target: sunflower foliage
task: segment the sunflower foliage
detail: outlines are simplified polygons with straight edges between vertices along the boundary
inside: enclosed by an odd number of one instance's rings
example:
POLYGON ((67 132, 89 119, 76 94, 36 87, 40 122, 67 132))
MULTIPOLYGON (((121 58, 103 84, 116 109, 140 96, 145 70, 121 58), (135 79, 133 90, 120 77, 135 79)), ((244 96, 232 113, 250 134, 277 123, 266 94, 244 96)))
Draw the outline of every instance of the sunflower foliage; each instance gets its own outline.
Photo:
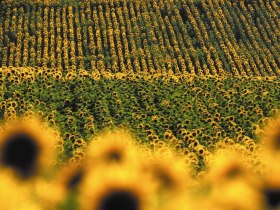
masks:
POLYGON ((98 135, 101 131, 118 127, 124 128, 134 133, 137 140, 155 150, 155 151, 167 145, 175 148, 177 152, 191 158, 187 160, 198 170, 207 167, 211 153, 216 149, 228 144, 237 144, 253 151, 256 149, 255 143, 259 142, 265 125, 270 121, 271 117, 277 114, 280 107, 279 98, 279 77, 232 77, 161 74, 150 75, 146 74, 106 73, 98 75, 89 75, 75 79, 64 76, 57 78, 55 73, 46 68, 20 68, 10 67, 2 69, 0 107, 0 117, 4 120, 12 120, 18 117, 31 117, 36 115, 47 125, 60 131, 62 140, 58 147, 61 152, 59 160, 70 159, 74 162, 83 158, 85 149, 88 145, 88 139, 98 135))

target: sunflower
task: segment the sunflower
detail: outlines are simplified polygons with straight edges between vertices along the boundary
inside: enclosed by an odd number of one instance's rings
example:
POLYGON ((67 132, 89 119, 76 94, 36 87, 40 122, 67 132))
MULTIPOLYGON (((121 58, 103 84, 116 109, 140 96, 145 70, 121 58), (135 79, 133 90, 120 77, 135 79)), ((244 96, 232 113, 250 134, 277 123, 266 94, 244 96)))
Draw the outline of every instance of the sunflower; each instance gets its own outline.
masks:
POLYGON ((264 202, 264 206, 265 204, 266 209, 279 209, 280 207, 280 187, 278 186, 267 186, 263 188, 262 191, 264 202))
POLYGON ((32 177, 43 169, 46 168, 52 164, 56 154, 55 151, 55 137, 50 130, 48 130, 35 118, 27 120, 22 120, 10 121, 3 127, 3 131, 0 136, 0 163, 1 167, 11 169, 19 176, 22 178, 27 178, 32 177))
POLYGON ((83 164, 78 165, 70 164, 68 165, 67 165, 63 168, 62 168, 58 174, 58 178, 57 180, 60 186, 65 190, 63 191, 69 191, 76 190, 81 183, 85 175, 86 171, 86 170, 83 164))
POLYGON ((93 170, 87 174, 82 183, 81 188, 81 192, 78 199, 79 209, 88 210, 121 210, 125 209, 130 210, 156 210, 155 186, 150 177, 145 174, 140 172, 136 170, 132 170, 128 167, 114 165, 110 168, 101 166, 97 169, 93 170))
MULTIPOLYGON (((78 165, 69 163, 59 170, 55 177, 51 182, 45 184, 49 184, 49 188, 45 188, 45 193, 42 194, 40 189, 38 189, 38 193, 43 201, 45 201, 46 207, 50 206, 50 205, 59 207, 59 209, 68 209, 68 207, 66 206, 72 205, 71 209, 75 209, 76 204, 77 200, 77 195, 79 192, 80 186, 82 181, 85 176, 86 172, 86 169, 83 164, 78 165), (53 195, 52 191, 56 192, 55 196, 51 196, 53 195)), ((40 187, 40 185, 37 186, 40 187)))
POLYGON ((280 117, 278 117, 268 123, 264 130, 264 143, 268 149, 271 153, 279 152, 280 150, 280 117))
POLYGON ((31 198, 29 189, 24 186, 20 186, 12 177, 13 177, 11 174, 2 172, 0 176, 0 198, 1 200, 0 209, 11 210, 15 209, 20 210, 37 210, 41 209, 31 198))
POLYGON ((182 193, 182 194, 170 196, 169 200, 163 200, 166 201, 159 206, 161 206, 160 209, 165 210, 185 210, 204 209, 208 209, 203 207, 202 203, 203 204, 200 200, 199 205, 197 205, 195 204, 199 201, 198 200, 196 196, 191 196, 185 193, 182 193))
POLYGON ((227 182, 223 185, 215 186, 212 191, 209 197, 209 203, 207 203, 207 209, 224 210, 224 209, 233 210, 237 209, 240 210, 262 210, 263 204, 262 196, 254 186, 248 185, 244 180, 237 178, 239 179, 232 180, 227 182))
POLYGON ((189 174, 187 168, 188 168, 183 159, 181 159, 175 155, 171 149, 165 147, 165 150, 158 151, 154 151, 151 158, 146 160, 144 163, 144 171, 152 175, 153 179, 154 179, 158 186, 158 190, 165 192, 173 193, 180 192, 184 189, 188 180, 189 174))
POLYGON ((43 178, 44 177, 39 177, 35 179, 34 179, 31 186, 32 194, 32 195, 36 201, 37 199, 40 203, 41 209, 57 209, 57 206, 63 202, 66 196, 66 195, 61 186, 57 184, 56 180, 43 178))
POLYGON ((91 143, 88 148, 87 153, 87 159, 90 165, 94 162, 96 164, 123 164, 136 165, 138 157, 137 152, 137 148, 133 141, 131 135, 126 132, 122 130, 114 131, 109 131, 100 135, 95 139, 91 143))
POLYGON ((214 185, 219 184, 219 185, 223 183, 223 184, 232 179, 236 179, 242 177, 242 178, 246 177, 247 173, 247 171, 243 164, 244 158, 239 156, 235 152, 226 149, 222 150, 218 150, 216 154, 212 163, 210 166, 210 170, 206 177, 206 181, 214 185))
POLYGON ((265 156, 263 157, 265 162, 265 172, 262 181, 263 181, 261 186, 260 191, 263 195, 264 203, 267 209, 276 209, 280 207, 280 182, 279 178, 280 172, 280 167, 277 161, 279 159, 280 155, 278 153, 277 155, 271 156, 265 156))

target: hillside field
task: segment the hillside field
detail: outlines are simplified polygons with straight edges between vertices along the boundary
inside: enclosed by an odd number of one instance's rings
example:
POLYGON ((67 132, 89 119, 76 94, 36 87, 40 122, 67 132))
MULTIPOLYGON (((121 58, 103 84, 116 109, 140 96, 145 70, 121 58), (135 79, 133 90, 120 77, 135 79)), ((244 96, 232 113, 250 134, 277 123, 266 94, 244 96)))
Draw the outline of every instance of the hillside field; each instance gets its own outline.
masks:
POLYGON ((171 210, 280 210, 280 12, 280 0, 85 0, 0 0, 0 205, 0 209, 13 210, 171 210))

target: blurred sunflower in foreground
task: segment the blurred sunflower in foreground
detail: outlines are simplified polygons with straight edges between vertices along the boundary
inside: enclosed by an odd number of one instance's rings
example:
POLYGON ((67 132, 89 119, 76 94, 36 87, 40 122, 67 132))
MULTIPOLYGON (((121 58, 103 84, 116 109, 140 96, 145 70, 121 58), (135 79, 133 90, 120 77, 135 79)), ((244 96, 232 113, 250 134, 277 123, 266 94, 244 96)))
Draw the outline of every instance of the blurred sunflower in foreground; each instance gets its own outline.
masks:
POLYGON ((143 162, 143 172, 151 174, 154 180, 158 186, 158 190, 167 193, 177 193, 181 192, 186 189, 187 186, 190 185, 191 180, 188 169, 188 165, 186 165, 184 160, 175 155, 173 151, 169 147, 164 150, 158 151, 154 151, 151 157, 146 157, 146 161, 143 162))
POLYGON ((269 151, 271 153, 276 153, 280 154, 280 115, 279 117, 275 117, 275 118, 269 121, 269 122, 264 129, 263 143, 269 151))
POLYGON ((59 210, 60 209, 76 209, 77 198, 77 194, 81 193, 80 192, 81 184, 87 172, 87 169, 86 169, 84 164, 79 165, 73 164, 70 161, 68 165, 62 167, 56 175, 53 182, 53 188, 55 188, 59 194, 58 194, 54 203, 55 203, 59 210))
POLYGON ((226 209, 231 210, 239 209, 240 210, 261 210, 263 206, 263 202, 261 193, 259 192, 260 182, 257 178, 250 173, 244 164, 246 162, 246 158, 239 154, 235 151, 225 149, 220 151, 215 154, 214 159, 206 176, 204 182, 202 186, 206 187, 208 191, 205 198, 205 202, 209 209, 222 210, 226 209))
POLYGON ((86 162, 90 165, 102 164, 109 165, 113 164, 122 165, 129 165, 132 167, 137 165, 140 159, 138 152, 137 147, 131 135, 123 130, 112 130, 101 134, 92 140, 87 150, 86 162))
POLYGON ((8 122, 1 127, 0 140, 0 188, 0 209, 24 209, 92 210, 192 210, 200 209, 219 210, 269 210, 280 209, 280 158, 279 133, 280 123, 278 118, 269 121, 265 130, 262 143, 254 145, 255 149, 240 145, 252 143, 252 139, 244 138, 237 144, 225 144, 212 154, 208 166, 198 173, 194 173, 193 168, 187 164, 186 157, 178 156, 176 151, 166 145, 157 150, 136 143, 132 135, 123 130, 117 130, 107 131, 93 138, 85 152, 81 150, 83 157, 78 164, 70 161, 64 165, 56 164, 58 141, 61 146, 61 140, 58 133, 46 127, 35 118, 25 120, 21 119, 8 122), (250 169, 255 165, 264 169, 264 173, 256 173, 250 169))
POLYGON ((35 202, 30 195, 29 189, 23 186, 21 186, 14 180, 12 175, 8 173, 4 173, 6 174, 0 174, 0 198, 1 202, 0 205, 0 209, 7 210, 16 210, 14 209, 21 210, 40 210, 41 208, 39 204, 41 203, 37 202, 35 202))
POLYGON ((262 186, 260 190, 263 196, 265 207, 268 209, 280 209, 280 152, 280 116, 276 116, 276 117, 270 120, 264 129, 263 142, 262 142, 265 147, 265 152, 263 156, 264 168, 265 166, 263 181, 262 186))
POLYGON ((128 167, 113 166, 109 168, 101 166, 100 167, 89 172, 84 179, 81 188, 81 192, 79 198, 79 209, 89 210, 122 210, 126 209, 129 210, 155 210, 157 203, 155 191, 155 185, 149 175, 136 170, 132 170, 128 167))
POLYGON ((51 165, 55 163, 56 158, 55 143, 56 139, 48 129, 43 126, 38 119, 34 118, 32 119, 24 120, 20 119, 12 121, 7 122, 3 128, 0 137, 0 164, 1 168, 6 168, 14 171, 17 176, 23 179, 31 178, 37 175, 44 170, 48 170, 51 165))

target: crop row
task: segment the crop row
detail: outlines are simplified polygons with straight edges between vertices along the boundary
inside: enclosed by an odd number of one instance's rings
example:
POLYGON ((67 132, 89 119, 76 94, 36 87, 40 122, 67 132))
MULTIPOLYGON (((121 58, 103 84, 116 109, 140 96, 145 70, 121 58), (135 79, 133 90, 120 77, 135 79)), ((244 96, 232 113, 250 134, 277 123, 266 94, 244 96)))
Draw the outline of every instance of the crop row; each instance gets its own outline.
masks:
POLYGON ((37 4, 26 4, 6 7, 1 21, 0 34, 0 66, 40 66, 52 68, 56 68, 64 74, 82 69, 86 69, 89 73, 96 72, 122 72, 131 73, 148 72, 152 74, 157 73, 173 72, 177 74, 202 74, 271 76, 279 75, 280 61, 280 38, 279 5, 277 1, 224 1, 218 0, 204 1, 179 1, 158 0, 154 1, 103 1, 92 3, 86 2, 71 6, 67 4, 49 6, 37 4))

